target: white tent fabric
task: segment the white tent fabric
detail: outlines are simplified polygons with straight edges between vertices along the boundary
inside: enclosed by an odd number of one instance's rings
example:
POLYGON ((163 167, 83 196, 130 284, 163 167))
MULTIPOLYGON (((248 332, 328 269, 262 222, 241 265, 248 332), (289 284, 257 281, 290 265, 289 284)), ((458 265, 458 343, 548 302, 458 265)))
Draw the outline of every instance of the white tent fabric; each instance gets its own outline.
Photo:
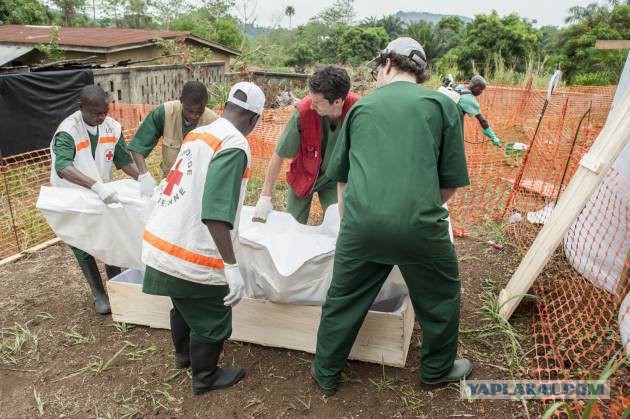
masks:
MULTIPOLYGON (((243 206, 239 227, 239 241, 236 247, 237 259, 247 282, 249 295, 281 303, 308 304, 320 304, 324 301, 331 279, 335 245, 339 227, 338 209, 336 205, 329 208, 321 226, 307 226, 299 224, 290 214, 274 211, 270 215, 266 224, 251 222, 254 208, 243 206)), ((112 182, 121 199, 122 205, 104 205, 93 191, 80 188, 42 187, 37 204, 55 233, 65 242, 89 253, 107 264, 144 270, 141 258, 142 239, 145 223, 154 205, 153 201, 144 200, 139 197, 137 182, 130 180, 112 182)), ((395 267, 376 301, 384 300, 406 294, 407 290, 399 270, 395 267)))
POLYGON ((630 196, 630 145, 628 143, 608 173, 587 203, 584 209, 564 237, 564 250, 567 258, 573 267, 596 286, 611 293, 616 293, 630 249, 630 232, 628 227, 630 196))
MULTIPOLYGON (((630 191, 630 143, 626 142, 626 145, 600 184, 587 203, 584 209, 564 237, 565 254, 573 267, 596 286, 612 293, 620 292, 617 288, 630 252, 630 236, 628 228, 630 191)), ((624 68, 619 81, 611 109, 615 109, 621 102, 622 97, 630 93, 630 54, 628 54, 624 68)))

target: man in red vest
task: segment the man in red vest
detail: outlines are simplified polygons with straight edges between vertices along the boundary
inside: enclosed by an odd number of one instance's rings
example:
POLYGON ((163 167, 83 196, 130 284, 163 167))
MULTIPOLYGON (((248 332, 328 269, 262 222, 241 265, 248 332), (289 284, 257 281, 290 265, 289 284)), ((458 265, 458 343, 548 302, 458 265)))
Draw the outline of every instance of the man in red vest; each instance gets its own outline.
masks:
POLYGON ((313 195, 316 191, 323 209, 337 202, 337 184, 326 176, 326 169, 335 146, 340 129, 347 112, 358 99, 358 95, 350 91, 350 78, 344 69, 334 66, 326 66, 316 71, 308 78, 309 95, 296 104, 294 111, 278 142, 268 167, 260 198, 256 206, 254 220, 264 222, 273 208, 271 200, 273 188, 285 158, 293 158, 287 177, 289 187, 287 210, 299 223, 307 224, 313 195))

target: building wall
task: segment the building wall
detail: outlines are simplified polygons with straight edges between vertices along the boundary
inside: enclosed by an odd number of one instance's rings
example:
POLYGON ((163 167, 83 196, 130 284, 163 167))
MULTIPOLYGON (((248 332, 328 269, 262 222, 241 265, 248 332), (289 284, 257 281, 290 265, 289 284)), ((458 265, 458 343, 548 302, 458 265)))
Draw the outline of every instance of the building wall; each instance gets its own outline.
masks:
MULTIPOLYGON (((114 64, 124 60, 139 61, 148 60, 158 58, 162 55, 162 50, 158 47, 154 45, 144 47, 110 53, 106 54, 105 58, 108 63, 114 64)), ((142 66, 146 66, 147 62, 142 64, 136 64, 142 66)))
POLYGON ((95 83, 99 85, 110 94, 110 99, 115 102, 142 104, 159 104, 165 101, 172 100, 179 98, 184 83, 193 80, 197 80, 207 85, 213 83, 224 83, 224 70, 225 64, 222 62, 196 63, 193 68, 183 65, 161 65, 104 69, 93 69, 95 83))

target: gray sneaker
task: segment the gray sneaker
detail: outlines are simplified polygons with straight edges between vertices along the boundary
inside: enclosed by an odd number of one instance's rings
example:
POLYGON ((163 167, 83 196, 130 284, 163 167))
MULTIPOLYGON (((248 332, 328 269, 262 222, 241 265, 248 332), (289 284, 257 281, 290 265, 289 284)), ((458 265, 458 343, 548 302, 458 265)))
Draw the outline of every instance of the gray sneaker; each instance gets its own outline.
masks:
POLYGON ((453 366, 449 372, 441 377, 434 380, 429 381, 421 380, 421 384, 423 388, 428 389, 436 388, 448 383, 453 382, 457 382, 463 379, 468 377, 472 371, 473 367, 472 362, 467 359, 464 358, 455 360, 453 366))

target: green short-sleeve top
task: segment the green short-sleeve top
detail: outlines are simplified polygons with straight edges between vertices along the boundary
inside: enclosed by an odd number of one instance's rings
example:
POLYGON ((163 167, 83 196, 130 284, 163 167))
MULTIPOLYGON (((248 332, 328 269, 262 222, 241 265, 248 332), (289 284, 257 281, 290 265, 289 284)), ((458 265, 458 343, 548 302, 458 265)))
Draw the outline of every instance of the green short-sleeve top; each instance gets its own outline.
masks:
POLYGON ((332 179, 346 184, 344 192, 345 210, 336 251, 349 252, 358 257, 390 264, 411 263, 419 256, 443 251, 451 246, 446 219, 449 212, 442 206, 440 189, 461 187, 469 184, 460 114, 454 102, 445 95, 410 82, 399 81, 386 85, 358 101, 350 111, 341 130, 339 140, 326 174, 332 179))

